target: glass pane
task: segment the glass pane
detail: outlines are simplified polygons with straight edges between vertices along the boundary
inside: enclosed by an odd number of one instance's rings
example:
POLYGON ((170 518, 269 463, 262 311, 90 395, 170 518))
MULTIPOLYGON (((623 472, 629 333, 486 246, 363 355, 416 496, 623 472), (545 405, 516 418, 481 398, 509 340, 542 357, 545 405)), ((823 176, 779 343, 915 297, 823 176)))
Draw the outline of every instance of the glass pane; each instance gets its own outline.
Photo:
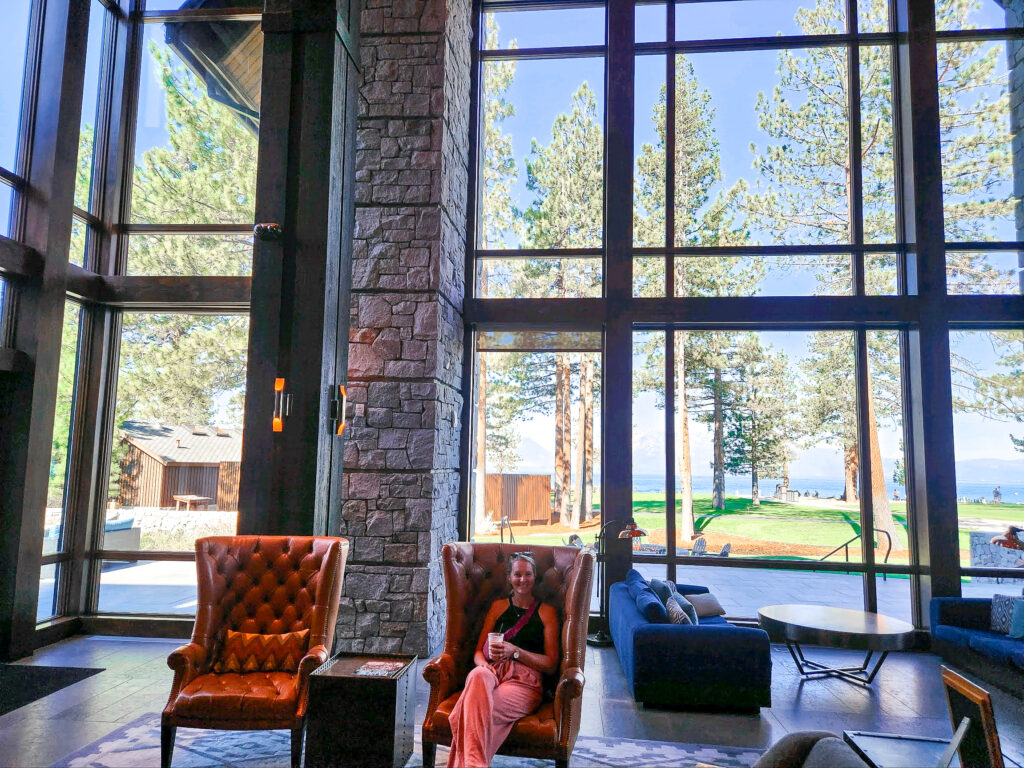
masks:
POLYGON ((0 181, 0 235, 8 237, 12 236, 13 208, 13 204, 15 196, 13 188, 0 181))
POLYGON ((483 351, 523 352, 528 351, 563 351, 567 352, 588 351, 600 352, 602 348, 602 336, 601 332, 576 331, 485 331, 476 333, 477 349, 483 351))
POLYGON ((849 242, 847 79, 847 57, 845 49, 825 47, 801 50, 700 53, 677 57, 675 245, 831 244, 849 242), (802 130, 807 125, 821 126, 817 131, 802 130))
POLYGON ((980 252, 946 251, 946 262, 947 289, 950 294, 1018 295, 1022 293, 1022 283, 1024 276, 1024 252, 1013 251, 1007 252, 980 252))
POLYGON ((191 550, 198 536, 234 534, 236 527, 249 317, 177 314, 123 314, 115 419, 116 430, 108 490, 108 503, 103 546, 108 549, 191 550))
POLYGON ((890 31, 889 15, 890 9, 888 0, 858 0, 858 32, 863 33, 877 33, 890 31))
POLYGON ((664 3, 645 5, 635 5, 635 39, 636 43, 649 42, 661 42, 666 40, 667 26, 667 11, 664 3))
POLYGON ((99 613, 178 614, 195 614, 197 601, 196 566, 194 562, 160 561, 118 561, 104 560, 101 567, 99 595, 97 609, 99 613))
POLYGON ((961 588, 963 597, 976 598, 990 598, 996 594, 1018 596, 1024 588, 1024 578, 1014 578, 1010 576, 963 576, 961 580, 961 588))
POLYGON ((92 178, 94 162, 94 148, 95 132, 98 116, 97 112, 103 33, 107 10, 98 0, 92 0, 90 13, 80 130, 74 204, 81 209, 92 212, 91 198, 92 178))
POLYGON ((896 210, 892 92, 892 62, 891 49, 887 47, 861 47, 860 53, 862 187, 862 211, 865 243, 896 243, 896 210))
POLYGON ((1022 162, 1010 121, 1010 85, 1006 62, 1008 55, 1013 56, 1018 44, 1010 51, 1006 42, 958 41, 938 44, 939 98, 943 179, 943 208, 945 220, 945 236, 948 241, 1013 240, 1024 239, 1013 218, 1021 219, 1020 195, 1013 190, 1022 186, 1018 178, 1022 162))
POLYGON ((483 49, 488 50, 501 49, 558 47, 584 45, 603 45, 605 41, 605 12, 603 7, 588 8, 574 8, 484 13, 483 17, 486 34, 483 49))
POLYGON ((633 263, 633 293, 634 297, 650 298, 655 297, 664 297, 666 293, 666 262, 665 257, 635 257, 633 263))
POLYGON ((667 541, 667 507, 665 463, 666 459, 665 400, 666 387, 665 366, 666 331, 635 331, 633 335, 632 367, 633 373, 632 479, 633 497, 633 517, 641 527, 648 531, 648 536, 638 543, 644 543, 657 554, 664 554, 667 541))
MULTIPOLYGON (((504 336, 507 346, 495 344, 499 337, 492 336, 476 356, 473 427, 472 509, 471 538, 475 541, 498 541, 502 522, 506 520, 505 538, 513 534, 517 544, 563 544, 574 534, 588 540, 600 527, 601 425, 601 352, 538 348, 537 339, 523 338, 514 332, 504 336)), ((556 347, 568 347, 571 339, 556 340, 556 347)), ((593 342, 585 337, 584 347, 593 342)))
POLYGON ((960 331, 951 334, 954 440, 957 480, 960 555, 961 565, 975 567, 1015 567, 1024 554, 1013 546, 1012 538, 1021 534, 1009 531, 1009 526, 1024 528, 1024 429, 1020 422, 1024 421, 1024 330, 960 331))
POLYGON ((514 259, 477 259, 477 297, 482 298, 599 298, 602 294, 602 260, 598 258, 549 258, 527 259, 518 258, 514 259))
POLYGON ((76 216, 73 215, 71 237, 69 251, 69 262, 79 266, 85 266, 89 228, 86 222, 76 216))
POLYGON ((262 34, 259 23, 236 21, 201 22, 145 25, 135 151, 131 221, 145 223, 252 223, 254 211, 261 78, 262 34))
POLYGON ((1004 3, 999 0, 971 0, 965 3, 961 0, 937 0, 935 4, 936 20, 936 29, 941 30, 982 29, 993 29, 1022 26, 1022 9, 1018 3, 1004 3))
POLYGON ((708 587, 720 601, 728 617, 756 619, 758 609, 768 605, 795 603, 831 606, 863 610, 863 576, 859 573, 781 570, 777 569, 732 568, 710 565, 682 565, 677 567, 677 583, 708 587))
MULTIPOLYGON (((211 10, 227 8, 248 8, 262 10, 264 5, 264 0, 202 0, 201 7, 205 10, 211 10)), ((150 11, 158 10, 166 11, 195 9, 196 5, 195 0, 145 0, 145 10, 150 11)))
POLYGON ((81 309, 77 304, 66 302, 64 316, 58 377, 58 382, 45 515, 42 553, 46 554, 66 550, 66 544, 63 540, 63 529, 66 516, 65 482, 69 463, 72 429, 81 309))
POLYGON ((883 295, 888 296, 897 295, 899 291, 898 282, 898 258, 896 253, 865 253, 864 257, 865 269, 865 291, 867 295, 883 295))
MULTIPOLYGON (((853 334, 841 331, 756 333, 676 331, 675 346, 677 393, 675 404, 676 514, 677 549, 691 549, 691 534, 704 537, 703 550, 718 554, 728 544, 730 556, 835 561, 860 560, 856 414, 854 391, 853 334)), ((651 404, 637 399, 633 415, 639 431, 633 435, 636 445, 658 445, 665 418, 656 396, 651 404)), ((644 454, 634 447, 634 461, 663 473, 664 453, 644 454)), ((663 515, 636 515, 638 523, 647 530, 664 526, 663 515)))
POLYGON ((909 575, 899 574, 888 574, 884 575, 876 575, 875 580, 878 612, 909 623, 913 623, 911 600, 911 580, 909 575))
POLYGON ((721 257, 675 257, 675 295, 679 297, 710 296, 777 296, 848 295, 852 294, 852 275, 851 258, 848 254, 830 255, 786 255, 721 257))
POLYGON ((483 66, 479 220, 479 247, 483 249, 522 248, 597 248, 603 244, 603 184, 604 60, 600 58, 484 62, 483 66))
POLYGON ((126 275, 218 276, 249 276, 252 272, 252 255, 253 239, 251 235, 194 234, 190 235, 132 235, 129 239, 126 275))
POLYGON ((752 37, 769 37, 778 35, 839 34, 846 32, 844 5, 840 0, 758 0, 709 2, 703 0, 676 3, 676 39, 680 41, 725 38, 752 37))
POLYGON ((633 213, 634 221, 633 242, 635 247, 663 247, 666 241, 665 180, 667 164, 666 155, 666 57, 660 55, 635 57, 635 107, 633 213))
POLYGON ((23 84, 25 71, 28 35, 32 3, 22 0, 11 4, 6 4, 4 9, 5 43, 0 49, 0 69, 5 75, 0 82, 0 166, 12 171, 18 170, 16 157, 20 122, 23 84))
POLYGON ((873 516, 875 532, 875 561, 880 564, 885 563, 909 564, 910 560, 903 422, 903 409, 901 361, 901 337, 897 331, 873 331, 868 331, 868 364, 871 397, 869 415, 871 433, 868 438, 872 475, 871 479, 873 516))
POLYGON ((61 570, 61 563, 53 563, 41 567, 36 618, 37 623, 56 616, 56 601, 59 577, 61 570))

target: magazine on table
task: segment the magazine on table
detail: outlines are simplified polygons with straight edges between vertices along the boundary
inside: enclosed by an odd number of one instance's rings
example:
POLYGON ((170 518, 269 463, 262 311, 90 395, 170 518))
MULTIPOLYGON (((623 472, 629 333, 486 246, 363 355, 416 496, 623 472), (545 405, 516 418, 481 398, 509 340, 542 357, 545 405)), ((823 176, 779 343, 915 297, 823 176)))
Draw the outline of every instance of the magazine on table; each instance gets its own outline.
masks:
POLYGON ((405 666, 407 662, 399 661, 368 661, 355 670, 355 674, 362 676, 391 677, 405 666))

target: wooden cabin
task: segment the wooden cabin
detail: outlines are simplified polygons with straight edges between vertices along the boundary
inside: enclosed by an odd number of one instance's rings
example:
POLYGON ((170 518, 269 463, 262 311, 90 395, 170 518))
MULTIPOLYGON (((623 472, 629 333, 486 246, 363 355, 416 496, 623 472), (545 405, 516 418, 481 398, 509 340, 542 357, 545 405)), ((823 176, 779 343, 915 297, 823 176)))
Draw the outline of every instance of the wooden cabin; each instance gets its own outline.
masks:
POLYGON ((211 499, 205 506, 223 511, 237 511, 242 435, 241 430, 204 426, 193 427, 129 421, 120 430, 122 444, 127 446, 127 452, 120 462, 119 501, 123 507, 176 507, 175 496, 195 496, 211 499))
POLYGON ((556 522, 557 513, 553 510, 552 497, 552 484, 550 475, 504 474, 487 474, 485 480, 485 506, 488 513, 496 522, 506 515, 510 522, 529 525, 546 525, 556 522))

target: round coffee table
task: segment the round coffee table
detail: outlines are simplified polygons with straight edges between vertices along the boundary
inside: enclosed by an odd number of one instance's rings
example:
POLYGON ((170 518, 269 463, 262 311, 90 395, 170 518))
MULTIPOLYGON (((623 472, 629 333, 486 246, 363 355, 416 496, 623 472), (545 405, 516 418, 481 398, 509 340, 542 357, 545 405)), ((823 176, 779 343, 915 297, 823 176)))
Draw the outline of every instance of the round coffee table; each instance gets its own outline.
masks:
POLYGON ((914 644, 914 628, 910 623, 880 614, 852 609, 804 604, 783 604, 763 607, 758 612, 760 626, 767 632, 772 641, 785 643, 801 675, 806 679, 822 677, 835 677, 864 686, 870 686, 890 651, 907 649, 914 644), (867 651, 864 663, 855 667, 831 667, 805 658, 800 643, 867 651), (881 654, 872 668, 868 669, 875 651, 881 654))

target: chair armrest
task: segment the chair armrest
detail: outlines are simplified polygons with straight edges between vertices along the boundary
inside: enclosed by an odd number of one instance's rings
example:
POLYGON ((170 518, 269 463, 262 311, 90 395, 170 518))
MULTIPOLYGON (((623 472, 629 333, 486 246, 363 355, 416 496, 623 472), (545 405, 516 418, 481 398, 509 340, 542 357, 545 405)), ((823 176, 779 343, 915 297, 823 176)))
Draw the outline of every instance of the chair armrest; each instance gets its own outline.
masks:
POLYGON ((457 686, 455 659, 448 653, 443 653, 425 665, 422 671, 423 678, 430 685, 430 690, 426 718, 428 722, 436 709, 438 705, 454 692, 457 686))
POLYGON ((310 674, 316 669, 327 661, 329 657, 328 651, 324 645, 319 644, 309 649, 300 661, 297 668, 298 684, 298 697, 299 705, 297 713, 299 717, 304 716, 308 703, 308 682, 310 674))
POLYGON ((969 629, 989 629, 991 622, 991 598, 960 598, 938 597, 931 600, 930 609, 931 629, 939 625, 954 626, 969 629))
POLYGON ((801 768, 814 745, 823 738, 836 737, 833 733, 822 731, 799 731, 790 733, 784 736, 767 750, 754 764, 754 768, 801 768))
POLYGON ((585 684, 585 676, 582 670, 577 667, 568 667, 562 673, 556 687, 553 710, 556 727, 557 741, 564 744, 563 731, 571 725, 573 703, 581 698, 585 684))
POLYGON ((181 689, 199 675, 207 656, 207 648, 194 642, 176 649, 167 657, 167 665, 174 673, 171 690, 165 710, 169 708, 177 697, 181 689))

